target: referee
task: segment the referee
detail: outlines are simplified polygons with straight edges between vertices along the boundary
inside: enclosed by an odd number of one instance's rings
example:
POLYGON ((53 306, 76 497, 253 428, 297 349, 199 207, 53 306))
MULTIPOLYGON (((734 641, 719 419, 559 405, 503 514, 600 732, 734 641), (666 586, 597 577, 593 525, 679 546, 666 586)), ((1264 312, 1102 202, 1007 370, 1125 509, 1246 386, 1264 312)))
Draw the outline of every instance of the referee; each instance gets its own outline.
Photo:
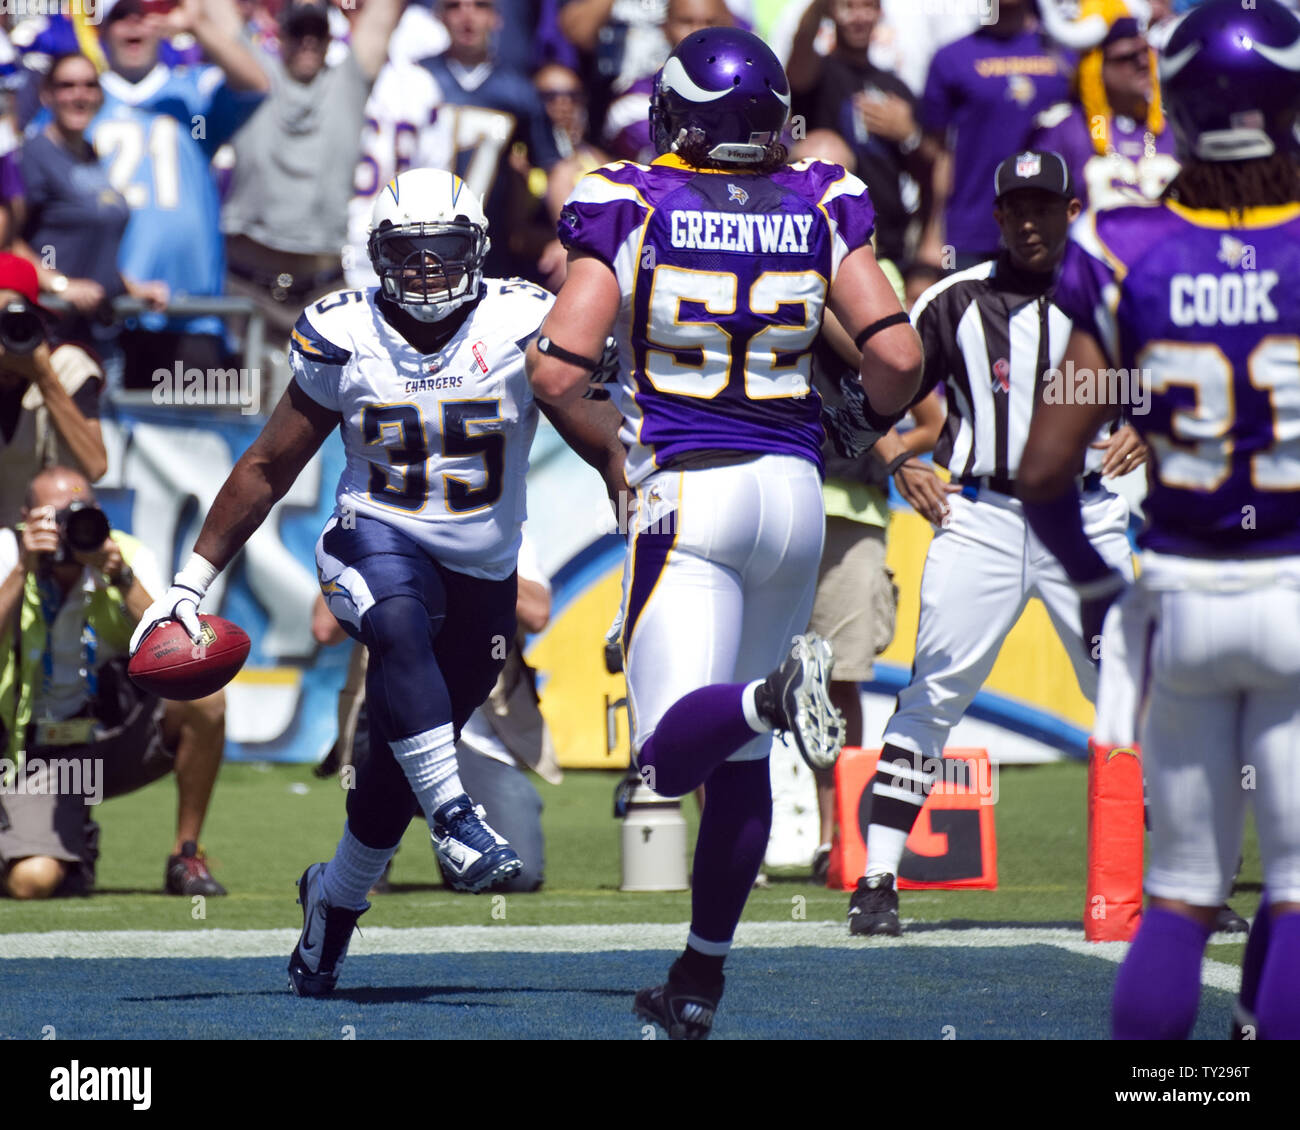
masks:
MULTIPOLYGON (((1054 558, 1030 532, 1014 493, 1016 472, 1045 374, 1063 359, 1072 324, 1050 299, 1054 278, 1064 253, 1070 223, 1080 214, 1063 157, 1053 152, 1027 152, 1009 157, 996 168, 993 213, 1005 246, 996 258, 950 275, 922 294, 910 314, 926 350, 922 393, 945 385, 948 412, 933 457, 951 473, 950 485, 905 451, 893 457, 888 435, 878 447, 904 497, 937 526, 922 576, 919 623, 912 680, 902 692, 887 728, 872 795, 866 875, 859 880, 848 911, 851 934, 901 934, 895 880, 907 837, 932 788, 946 739, 989 674, 1003 641, 1033 595, 1042 599, 1073 664, 1082 692, 1094 699, 1098 673, 1081 632, 1078 594, 1054 558)), ((1102 485, 1102 478, 1130 470, 1144 462, 1146 451, 1131 426, 1111 427, 1090 449, 1079 479, 1086 533, 1104 560, 1132 579, 1127 503, 1102 485)))

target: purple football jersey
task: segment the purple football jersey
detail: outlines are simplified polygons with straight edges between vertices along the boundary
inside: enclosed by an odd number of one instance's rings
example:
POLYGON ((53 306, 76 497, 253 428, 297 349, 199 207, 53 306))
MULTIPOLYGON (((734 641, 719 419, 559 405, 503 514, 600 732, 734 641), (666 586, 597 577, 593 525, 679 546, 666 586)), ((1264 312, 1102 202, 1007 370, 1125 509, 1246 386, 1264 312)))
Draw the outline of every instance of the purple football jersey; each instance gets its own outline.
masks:
POLYGON ((1059 152, 1066 160, 1076 194, 1085 206, 1100 209, 1157 198, 1178 170, 1173 132, 1168 126, 1158 135, 1149 136, 1145 124, 1117 115, 1108 120, 1109 152, 1100 155, 1097 151, 1082 105, 1062 103, 1039 115, 1036 128, 1029 138, 1027 148, 1059 152))
POLYGON ((691 452, 716 451, 789 454, 821 465, 820 400, 810 386, 811 351, 820 330, 827 292, 845 255, 870 242, 875 216, 865 185, 839 166, 807 160, 765 176, 732 171, 698 171, 669 154, 648 166, 622 161, 591 172, 580 181, 561 213, 558 232, 565 246, 597 256, 614 270, 623 296, 615 333, 621 350, 621 383, 612 393, 624 417, 623 440, 629 448, 627 474, 631 486, 691 452))
POLYGON ((924 130, 938 133, 953 132, 953 181, 945 215, 945 239, 959 254, 996 253, 1001 236, 992 215, 995 169, 1004 158, 1023 149, 1037 113, 1068 97, 1071 61, 1055 49, 1040 31, 1027 31, 1010 38, 999 38, 985 28, 941 48, 932 58, 919 116, 924 130))
MULTIPOLYGON (((1128 404, 1131 421, 1152 448, 1150 492, 1144 506, 1148 521, 1138 543, 1155 551, 1197 557, 1250 557, 1300 553, 1300 293, 1292 282, 1300 276, 1300 205, 1249 210, 1244 219, 1162 203, 1086 213, 1073 228, 1054 299, 1076 325, 1096 337, 1116 374, 1105 374, 1106 395, 1128 404)), ((1078 397, 1103 392, 1097 379, 1085 393, 1085 374, 1064 375, 1078 397)))

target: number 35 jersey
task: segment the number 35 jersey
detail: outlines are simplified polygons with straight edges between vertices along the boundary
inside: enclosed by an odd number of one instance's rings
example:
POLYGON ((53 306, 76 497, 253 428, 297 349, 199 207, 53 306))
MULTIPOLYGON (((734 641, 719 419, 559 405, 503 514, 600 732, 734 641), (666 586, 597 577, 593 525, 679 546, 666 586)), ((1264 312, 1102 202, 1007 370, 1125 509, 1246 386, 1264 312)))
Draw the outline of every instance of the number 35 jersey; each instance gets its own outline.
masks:
POLYGON ((1166 203, 1112 208, 1086 214, 1073 226, 1054 300, 1076 326, 1096 338, 1113 370, 1107 374, 1074 374, 1066 390, 1115 399, 1127 405, 1130 420, 1152 449, 1146 519, 1138 544, 1155 552, 1195 557, 1253 557, 1300 554, 1300 288, 1300 206, 1248 209, 1242 216, 1166 203))
POLYGON ((376 304, 378 289, 336 291, 306 309, 291 334, 290 362, 294 379, 314 401, 341 415, 346 465, 337 487, 335 514, 343 522, 352 514, 365 515, 400 529, 449 569, 484 579, 502 580, 514 572, 526 508, 525 476, 538 413, 524 369, 524 351, 554 301, 551 295, 526 281, 486 279, 483 297, 439 353, 421 354, 386 321, 376 304))
POLYGON ((822 468, 820 402, 810 385, 811 350, 821 327, 827 292, 844 257, 870 241, 875 215, 864 183, 838 166, 808 159, 765 176, 735 171, 700 171, 667 154, 648 166, 622 161, 586 174, 560 213, 559 234, 566 246, 602 259, 615 273, 622 293, 615 333, 621 352, 621 382, 612 392, 625 420, 620 436, 628 450, 626 475, 633 486, 658 469, 681 463, 691 452, 712 451, 769 453, 801 456, 822 468))

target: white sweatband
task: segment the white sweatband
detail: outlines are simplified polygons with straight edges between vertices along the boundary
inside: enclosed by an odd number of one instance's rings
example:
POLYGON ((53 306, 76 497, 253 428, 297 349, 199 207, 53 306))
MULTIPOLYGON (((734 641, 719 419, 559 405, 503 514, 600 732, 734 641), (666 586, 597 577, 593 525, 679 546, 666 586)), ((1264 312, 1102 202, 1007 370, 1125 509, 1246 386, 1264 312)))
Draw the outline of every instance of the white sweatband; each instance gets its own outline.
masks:
POLYGON ((204 558, 193 552, 184 567, 176 574, 173 583, 195 591, 201 597, 206 594, 208 588, 220 571, 204 558))

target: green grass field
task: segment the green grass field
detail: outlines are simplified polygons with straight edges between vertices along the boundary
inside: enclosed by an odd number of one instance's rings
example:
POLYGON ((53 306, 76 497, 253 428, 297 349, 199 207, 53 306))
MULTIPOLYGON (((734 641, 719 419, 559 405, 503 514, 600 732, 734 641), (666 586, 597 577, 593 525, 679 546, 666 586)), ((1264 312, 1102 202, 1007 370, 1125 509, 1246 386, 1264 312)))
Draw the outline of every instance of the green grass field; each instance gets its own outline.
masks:
MULTIPOLYGON (((344 795, 336 782, 316 779, 308 766, 228 764, 222 770, 204 836, 213 872, 230 890, 230 897, 207 900, 202 919, 189 900, 161 894, 162 873, 174 830, 175 791, 170 779, 101 806, 97 815, 103 829, 97 893, 90 897, 38 903, 0 902, 0 932, 297 927, 296 880, 307 863, 330 857, 342 825, 344 795)), ((623 893, 618 890, 620 870, 619 826, 610 809, 617 773, 569 772, 560 787, 537 783, 545 804, 546 886, 538 893, 508 896, 493 920, 493 899, 451 893, 440 886, 425 828, 413 822, 393 867, 394 894, 375 898, 367 926, 489 925, 503 912, 510 925, 681 923, 689 919, 689 893, 623 893)), ((1082 922, 1085 878, 1085 765, 1069 763, 1002 769, 997 809, 998 890, 902 892, 903 920, 1073 926, 1082 922)), ((790 921, 798 910, 810 921, 844 922, 848 895, 813 885, 803 872, 778 872, 749 899, 745 921, 790 921)), ((1259 899, 1259 861, 1252 830, 1233 908, 1252 917, 1259 899)), ((1239 965, 1243 944, 1212 944, 1208 956, 1239 965)), ((689 799, 683 806, 693 837, 696 805, 689 799)))

